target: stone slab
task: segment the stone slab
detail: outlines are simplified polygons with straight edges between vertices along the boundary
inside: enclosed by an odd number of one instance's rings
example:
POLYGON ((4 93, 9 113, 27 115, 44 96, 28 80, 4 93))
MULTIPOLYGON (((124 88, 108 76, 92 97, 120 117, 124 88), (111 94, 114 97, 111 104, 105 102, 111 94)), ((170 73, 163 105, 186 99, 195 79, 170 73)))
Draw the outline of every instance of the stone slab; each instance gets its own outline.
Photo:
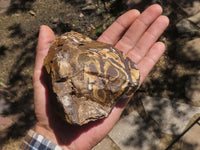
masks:
POLYGON ((187 19, 197 25, 199 28, 200 26, 200 12, 195 15, 187 19))
POLYGON ((200 38, 195 38, 191 40, 186 42, 182 48, 180 49, 183 49, 179 51, 178 54, 180 58, 185 60, 188 61, 199 61, 200 59, 200 48, 199 50, 200 44, 200 38))
POLYGON ((187 150, 200 150, 200 137, 199 139, 200 131, 200 127, 197 123, 189 129, 179 140, 180 141, 178 141, 171 147, 174 148, 176 147, 176 149, 187 150))
POLYGON ((108 136, 106 136, 99 144, 95 146, 92 150, 121 150, 115 142, 113 142, 113 140, 108 136))
MULTIPOLYGON (((200 71, 198 71, 197 70, 196 75, 195 75, 190 76, 189 80, 186 82, 185 89, 185 94, 192 104, 196 106, 200 106, 200 83, 199 85, 200 79, 200 71)), ((200 43, 200 40, 199 41, 200 43)), ((200 47, 200 44, 199 45, 200 47)))
POLYGON ((176 25, 176 26, 178 33, 182 35, 182 34, 193 35, 200 33, 199 32, 198 28, 194 25, 187 19, 183 19, 179 21, 176 25))
POLYGON ((146 116, 150 116, 154 122, 152 123, 156 126, 155 130, 151 123, 149 125, 145 120, 145 118, 142 118, 135 110, 127 116, 123 118, 115 125, 113 129, 109 134, 113 141, 123 150, 141 150, 159 149, 159 150, 167 148, 175 139, 174 137, 176 137, 180 135, 188 128, 190 124, 194 122, 200 113, 200 107, 193 106, 183 103, 172 101, 166 98, 143 97, 142 101, 144 110, 146 116))
POLYGON ((200 1, 198 0, 174 0, 179 7, 180 5, 180 8, 184 11, 190 16, 195 14, 200 11, 200 1))
POLYGON ((112 139, 121 149, 122 150, 146 150, 151 148, 153 149, 158 145, 160 141, 155 135, 148 127, 145 123, 143 119, 140 117, 136 111, 134 111, 124 118, 118 121, 118 123, 117 123, 109 134, 109 135, 112 139))
POLYGON ((143 100, 144 107, 146 112, 157 122, 162 132, 169 134, 176 135, 180 135, 185 129, 188 125, 188 124, 193 117, 199 114, 200 116, 200 107, 197 107, 193 106, 183 103, 175 102, 166 98, 159 98, 145 97, 143 100))

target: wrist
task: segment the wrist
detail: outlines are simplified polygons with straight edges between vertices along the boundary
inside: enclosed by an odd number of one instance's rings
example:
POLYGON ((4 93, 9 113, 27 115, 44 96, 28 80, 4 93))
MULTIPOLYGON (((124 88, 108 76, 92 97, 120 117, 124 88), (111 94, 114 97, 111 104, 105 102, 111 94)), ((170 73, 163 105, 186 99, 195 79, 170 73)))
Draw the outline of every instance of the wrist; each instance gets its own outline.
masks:
POLYGON ((45 137, 40 134, 36 132, 32 129, 30 129, 27 133, 21 145, 20 144, 20 149, 25 150, 25 149, 34 150, 32 149, 37 150, 35 149, 39 150, 43 149, 60 150, 65 150, 57 144, 54 143, 45 137))
POLYGON ((33 130, 39 134, 50 140, 52 142, 58 145, 59 145, 57 141, 56 137, 52 129, 50 129, 50 128, 43 125, 41 125, 37 123, 34 128, 33 130))

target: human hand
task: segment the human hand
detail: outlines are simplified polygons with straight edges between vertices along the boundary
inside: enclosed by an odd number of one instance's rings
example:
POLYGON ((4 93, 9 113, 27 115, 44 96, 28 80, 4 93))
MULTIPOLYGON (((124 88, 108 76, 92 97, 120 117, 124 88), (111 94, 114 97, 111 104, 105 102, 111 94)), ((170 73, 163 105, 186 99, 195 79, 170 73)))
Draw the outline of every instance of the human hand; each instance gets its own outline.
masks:
MULTIPOLYGON (((38 121, 35 127, 35 131, 44 136, 53 142, 64 148, 64 149, 77 150, 82 149, 80 150, 90 149, 103 139, 108 133, 112 128, 119 118, 126 104, 120 107, 114 107, 112 111, 108 117, 98 121, 92 122, 82 126, 77 126, 71 125, 59 119, 59 118, 54 111, 52 106, 50 102, 53 97, 54 99, 53 93, 49 91, 49 90, 45 83, 45 77, 43 69, 43 61, 48 52, 50 44, 55 38, 53 31, 47 26, 42 26, 40 30, 39 38, 38 42, 36 59, 34 73, 33 78, 35 111, 38 121)), ((141 76, 140 85, 144 80, 145 78, 162 55, 165 49, 164 43, 160 42, 156 42, 157 40, 164 31, 168 25, 169 21, 167 17, 161 16, 162 10, 159 5, 153 5, 148 8, 141 14, 136 10, 131 10, 119 17, 98 39, 98 41, 111 44, 116 48, 122 51, 129 57, 137 64, 140 71, 141 76)))

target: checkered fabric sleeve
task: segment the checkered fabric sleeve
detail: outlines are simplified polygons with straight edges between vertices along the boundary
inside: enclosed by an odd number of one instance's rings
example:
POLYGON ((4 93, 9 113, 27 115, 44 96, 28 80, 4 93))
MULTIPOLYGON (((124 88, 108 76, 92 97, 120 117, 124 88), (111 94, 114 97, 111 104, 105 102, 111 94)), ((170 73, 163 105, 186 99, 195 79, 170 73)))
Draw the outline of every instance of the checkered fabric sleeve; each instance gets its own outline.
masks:
POLYGON ((62 148, 48 140, 48 139, 37 133, 32 130, 29 130, 20 148, 23 150, 63 150, 62 148))

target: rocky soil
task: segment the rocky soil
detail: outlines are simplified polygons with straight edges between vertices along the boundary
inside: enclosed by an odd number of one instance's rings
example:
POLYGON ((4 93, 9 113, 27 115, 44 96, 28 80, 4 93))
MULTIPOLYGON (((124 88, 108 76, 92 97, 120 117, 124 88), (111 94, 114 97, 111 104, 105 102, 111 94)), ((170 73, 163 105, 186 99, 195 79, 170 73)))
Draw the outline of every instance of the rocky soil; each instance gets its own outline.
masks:
POLYGON ((200 52, 200 0, 152 0, 148 1, 142 0, 55 0, 28 0, 24 1, 20 0, 0 0, 0 62, 1 66, 0 73, 0 149, 17 149, 26 131, 34 125, 35 121, 33 102, 32 75, 33 71, 38 32, 41 25, 45 24, 51 27, 58 36, 67 31, 73 30, 87 35, 95 39, 119 16, 128 10, 135 9, 143 10, 150 5, 154 3, 160 4, 164 10, 163 14, 170 18, 170 25, 160 40, 166 43, 167 50, 164 55, 146 80, 133 99, 129 104, 122 117, 124 117, 133 111, 139 104, 143 105, 141 99, 146 96, 155 97, 166 98, 171 101, 185 104, 196 107, 200 107, 200 52))

